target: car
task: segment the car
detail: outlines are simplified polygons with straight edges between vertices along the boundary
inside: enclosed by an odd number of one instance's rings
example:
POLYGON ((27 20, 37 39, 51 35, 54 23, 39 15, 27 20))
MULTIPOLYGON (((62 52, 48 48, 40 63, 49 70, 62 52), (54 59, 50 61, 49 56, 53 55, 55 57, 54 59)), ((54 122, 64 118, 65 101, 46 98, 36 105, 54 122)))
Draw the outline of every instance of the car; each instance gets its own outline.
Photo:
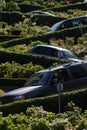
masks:
POLYGON ((43 70, 41 70, 33 74, 26 82, 24 86, 24 87, 17 89, 11 91, 6 93, 1 96, 0 97, 0 104, 4 104, 14 102, 20 100, 24 100, 36 97, 49 96, 47 95, 57 94, 59 91, 59 87, 61 87, 61 89, 60 90, 65 92, 66 91, 70 91, 78 89, 87 88, 87 61, 83 61, 85 62, 73 63, 71 63, 63 64, 43 70))
POLYGON ((79 28, 80 25, 85 26, 83 25, 87 25, 87 16, 81 16, 77 17, 71 18, 64 20, 60 21, 54 24, 46 33, 47 35, 47 33, 51 33, 55 31, 64 30, 62 29, 70 28, 78 26, 79 28))
POLYGON ((55 17, 55 15, 51 13, 44 11, 38 10, 34 10, 36 11, 27 12, 27 14, 32 15, 44 15, 51 16, 55 17))
POLYGON ((84 3, 87 2, 87 0, 84 0, 84 3))
POLYGON ((69 50, 63 48, 50 45, 36 45, 27 53, 37 55, 44 56, 52 58, 58 58, 70 61, 71 62, 77 62, 81 61, 74 53, 69 50))

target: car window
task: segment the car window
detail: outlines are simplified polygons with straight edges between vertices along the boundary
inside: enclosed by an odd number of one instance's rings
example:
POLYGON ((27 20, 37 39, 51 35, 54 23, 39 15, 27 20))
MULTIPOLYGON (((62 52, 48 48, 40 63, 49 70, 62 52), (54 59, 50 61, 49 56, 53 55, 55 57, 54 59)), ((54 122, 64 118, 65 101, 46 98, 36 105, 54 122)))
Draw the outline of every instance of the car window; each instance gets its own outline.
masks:
POLYGON ((48 54, 48 48, 46 47, 41 47, 41 49, 40 53, 46 55, 48 54))
POLYGON ((60 69, 53 74, 53 79, 56 78, 57 78, 59 82, 65 82, 71 80, 71 79, 66 69, 60 69))
POLYGON ((58 50, 52 48, 46 47, 38 47, 34 49, 33 52, 38 53, 40 54, 49 56, 54 57, 58 57, 58 50))
POLYGON ((41 53, 48 56, 55 56, 53 55, 57 56, 57 51, 52 48, 47 47, 43 47, 42 52, 41 53))
POLYGON ((68 20, 70 21, 64 21, 66 22, 62 23, 59 29, 63 29, 72 27, 72 21, 68 20))
POLYGON ((76 65, 78 66, 74 66, 70 67, 70 71, 73 78, 74 79, 83 78, 81 77, 86 77, 87 76, 87 72, 83 66, 76 65))
POLYGON ((72 20, 73 27, 76 26, 80 26, 78 25, 82 23, 81 19, 74 19, 75 20, 72 20))
POLYGON ((51 73, 49 72, 44 72, 42 73, 34 73, 25 84, 24 86, 30 86, 43 85, 47 84, 49 81, 49 80, 51 73))
POLYGON ((41 53, 42 49, 41 47, 37 47, 32 51, 36 53, 41 53))
POLYGON ((82 19, 82 23, 83 25, 87 25, 87 17, 83 17, 82 19))
POLYGON ((58 51, 54 49, 53 49, 51 54, 53 57, 57 57, 58 59, 58 51))
POLYGON ((35 48, 33 52, 45 55, 48 55, 49 53, 49 48, 45 47, 43 47, 37 46, 39 47, 35 48))
POLYGON ((78 57, 72 52, 68 50, 65 50, 64 53, 64 57, 67 58, 73 58, 78 59, 78 57))

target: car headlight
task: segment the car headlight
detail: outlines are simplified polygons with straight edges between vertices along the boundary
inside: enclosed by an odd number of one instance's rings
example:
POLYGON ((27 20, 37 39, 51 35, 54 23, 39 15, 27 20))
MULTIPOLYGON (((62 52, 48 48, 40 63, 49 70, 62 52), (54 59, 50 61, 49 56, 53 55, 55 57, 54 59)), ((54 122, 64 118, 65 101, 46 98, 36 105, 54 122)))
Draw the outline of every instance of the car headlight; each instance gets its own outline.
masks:
POLYGON ((21 95, 19 96, 14 97, 14 101, 18 100, 22 100, 25 99, 25 96, 21 95))

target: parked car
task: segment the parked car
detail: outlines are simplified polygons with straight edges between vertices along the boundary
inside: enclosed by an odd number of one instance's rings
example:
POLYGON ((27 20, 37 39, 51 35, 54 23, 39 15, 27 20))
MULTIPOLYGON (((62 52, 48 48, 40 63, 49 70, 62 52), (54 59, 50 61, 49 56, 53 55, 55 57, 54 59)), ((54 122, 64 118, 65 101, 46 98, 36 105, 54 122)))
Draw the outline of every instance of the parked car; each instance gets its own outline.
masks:
POLYGON ((25 84, 24 87, 8 92, 1 96, 0 97, 0 104, 4 104, 12 102, 19 100, 23 100, 35 97, 38 97, 48 95, 54 94, 58 93, 59 86, 59 82, 60 83, 62 87, 61 91, 67 91, 79 89, 87 87, 87 61, 83 61, 85 62, 75 63, 71 63, 57 66, 53 68, 47 68, 49 69, 39 71, 33 74, 25 84))
POLYGON ((63 48, 57 47, 50 45, 37 45, 35 46, 27 53, 31 54, 45 56, 53 58, 60 58, 66 60, 72 61, 73 62, 77 62, 81 61, 74 53, 69 50, 63 48))
POLYGON ((46 33, 50 33, 56 31, 68 28, 70 28, 78 26, 79 28, 80 25, 85 26, 83 25, 87 25, 87 16, 78 16, 80 17, 71 18, 64 20, 61 21, 54 24, 46 33))
POLYGON ((32 15, 42 15, 53 16, 54 18, 55 15, 51 13, 44 11, 38 10, 34 10, 36 11, 27 12, 27 14, 32 15))

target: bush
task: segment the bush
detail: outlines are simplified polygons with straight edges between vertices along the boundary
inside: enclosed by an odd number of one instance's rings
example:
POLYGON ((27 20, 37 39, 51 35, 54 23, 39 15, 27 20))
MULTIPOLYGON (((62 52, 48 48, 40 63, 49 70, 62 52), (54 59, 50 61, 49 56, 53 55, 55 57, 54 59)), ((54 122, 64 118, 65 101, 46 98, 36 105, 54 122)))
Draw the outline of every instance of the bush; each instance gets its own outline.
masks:
MULTIPOLYGON (((43 106, 44 109, 50 112, 53 112, 58 113, 58 95, 56 94, 57 95, 45 96, 47 97, 33 98, 29 99, 15 102, 7 104, 0 105, 0 111, 2 111, 4 115, 5 116, 6 116, 10 113, 14 114, 17 113, 24 112, 25 114, 25 112, 27 108, 27 107, 31 107, 32 105, 37 106, 43 106)), ((72 101, 79 107, 83 110, 86 110, 87 108, 86 103, 87 89, 83 89, 81 90, 74 91, 63 93, 61 95, 61 112, 64 112, 66 110, 65 106, 66 106, 68 102, 72 101)))
POLYGON ((11 115, 11 114, 7 117, 3 117, 1 112, 0 114, 0 130, 18 130, 16 129, 20 130, 18 129, 23 130, 27 129, 30 130, 65 130, 67 128, 68 120, 62 119, 57 117, 57 115, 51 112, 48 112, 43 109, 43 107, 37 107, 31 106, 33 107, 27 108, 27 110, 26 114, 21 113, 19 114, 11 115))

